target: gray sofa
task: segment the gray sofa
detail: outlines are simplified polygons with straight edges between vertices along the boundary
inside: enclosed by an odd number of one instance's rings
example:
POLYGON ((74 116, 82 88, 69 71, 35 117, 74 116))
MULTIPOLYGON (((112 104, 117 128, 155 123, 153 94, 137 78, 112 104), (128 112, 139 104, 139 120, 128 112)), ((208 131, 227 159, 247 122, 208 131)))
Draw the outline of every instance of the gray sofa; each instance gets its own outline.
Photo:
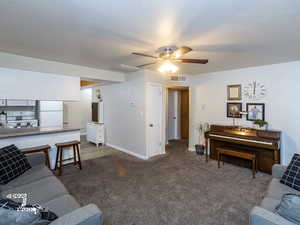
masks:
MULTIPOLYGON (((52 211, 57 214, 59 218, 50 223, 52 225, 102 225, 102 213, 95 204, 91 204, 81 207, 77 201, 70 195, 64 186, 52 173, 45 165, 43 153, 34 153, 27 156, 32 168, 17 178, 5 185, 0 185, 2 198, 5 198, 8 194, 23 193, 27 193, 28 197, 27 204, 37 203, 44 207, 48 207, 52 211)), ((16 199, 16 201, 23 201, 20 199, 16 199)))
POLYGON ((296 225, 277 214, 273 213, 275 208, 280 202, 282 196, 287 193, 300 194, 300 192, 285 185, 280 183, 280 180, 283 174, 287 167, 281 165, 275 164, 272 169, 272 174, 273 178, 270 183, 266 194, 263 200, 260 205, 253 208, 250 213, 250 224, 253 225, 296 225))

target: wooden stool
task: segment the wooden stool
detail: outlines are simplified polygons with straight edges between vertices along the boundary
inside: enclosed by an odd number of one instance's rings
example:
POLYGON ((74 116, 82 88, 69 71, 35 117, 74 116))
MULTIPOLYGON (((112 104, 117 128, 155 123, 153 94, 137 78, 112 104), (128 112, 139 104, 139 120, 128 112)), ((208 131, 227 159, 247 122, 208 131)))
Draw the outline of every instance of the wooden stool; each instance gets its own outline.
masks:
POLYGON ((72 141, 68 142, 58 143, 56 144, 57 150, 55 166, 55 171, 58 167, 58 161, 60 165, 59 168, 59 175, 63 174, 62 173, 62 167, 66 165, 68 165, 71 163, 65 164, 63 165, 62 163, 63 161, 74 160, 74 165, 76 165, 78 163, 80 170, 82 169, 81 164, 81 162, 79 148, 80 141, 72 141), (73 155, 75 155, 71 158, 65 159, 61 158, 63 157, 63 150, 64 152, 65 148, 68 148, 71 147, 73 148, 73 155), (77 152, 78 159, 77 161, 76 153, 77 152))
POLYGON ((49 155, 48 151, 52 148, 48 145, 44 145, 40 146, 32 147, 21 149, 19 150, 25 154, 29 154, 33 153, 42 152, 45 154, 45 161, 46 167, 47 165, 49 169, 50 167, 50 162, 49 155))
MULTIPOLYGON (((257 173, 258 168, 257 162, 257 158, 255 153, 248 152, 242 151, 244 150, 239 150, 223 148, 216 148, 217 152, 218 160, 218 168, 220 168, 220 163, 221 157, 222 155, 226 155, 230 156, 244 159, 249 160, 252 162, 252 168, 253 178, 255 178, 255 174, 257 173)), ((224 165, 224 160, 223 163, 224 165)))

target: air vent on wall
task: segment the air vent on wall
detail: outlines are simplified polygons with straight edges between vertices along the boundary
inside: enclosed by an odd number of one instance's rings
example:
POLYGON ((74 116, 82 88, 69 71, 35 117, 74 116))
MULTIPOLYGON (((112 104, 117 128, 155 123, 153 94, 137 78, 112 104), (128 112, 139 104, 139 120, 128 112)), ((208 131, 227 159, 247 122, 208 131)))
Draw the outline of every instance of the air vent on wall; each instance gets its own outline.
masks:
POLYGON ((186 77, 184 76, 171 76, 170 79, 172 81, 186 81, 186 77))

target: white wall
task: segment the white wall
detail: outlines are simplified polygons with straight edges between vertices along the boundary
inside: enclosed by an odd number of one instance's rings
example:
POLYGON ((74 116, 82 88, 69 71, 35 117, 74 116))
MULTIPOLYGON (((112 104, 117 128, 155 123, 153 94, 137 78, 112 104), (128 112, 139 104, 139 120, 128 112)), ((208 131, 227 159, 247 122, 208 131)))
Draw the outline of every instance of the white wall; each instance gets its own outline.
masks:
POLYGON ((81 131, 82 133, 86 133, 86 124, 92 120, 92 107, 91 109, 92 103, 92 89, 90 88, 88 89, 84 89, 80 91, 80 98, 81 120, 81 131))
MULTIPOLYGON (((189 82, 189 76, 186 76, 186 81, 172 81, 171 82, 170 77, 172 75, 168 74, 161 73, 157 71, 144 70, 145 78, 146 82, 149 82, 158 83, 162 84, 166 86, 188 86, 189 82)), ((181 73, 180 76, 183 76, 181 73)))
POLYGON ((91 112, 92 96, 92 90, 93 89, 89 88, 88 89, 84 89, 80 90, 80 101, 76 102, 64 102, 64 123, 66 123, 67 122, 70 127, 80 128, 81 130, 81 134, 85 134, 86 132, 86 123, 91 122, 91 118, 92 110, 91 112))
POLYGON ((146 156, 145 111, 145 79, 143 71, 127 74, 127 81, 123 83, 108 85, 101 88, 103 96, 104 106, 104 120, 106 131, 106 143, 121 150, 126 151, 141 158, 145 158, 146 156))
POLYGON ((59 75, 44 73, 34 72, 4 68, 0 68, 0 99, 20 99, 43 100, 55 100, 78 101, 80 98, 79 94, 80 88, 80 77, 75 77, 59 75))
POLYGON ((51 61, 35 58, 0 52, 0 67, 2 67, 22 70, 46 73, 66 75, 71 76, 75 76, 88 79, 93 79, 107 81, 111 81, 120 82, 125 81, 124 73, 98 69, 82 66, 71 64, 57 62, 51 61))
MULTIPOLYGON (((300 113, 300 106, 297 101, 299 96, 300 86, 300 61, 287 63, 279 64, 235 70, 204 74, 191 77, 190 83, 191 87, 191 103, 192 110, 191 114, 192 120, 190 149, 198 142, 198 127, 200 122, 207 122, 217 124, 232 124, 232 119, 226 118, 227 85, 234 84, 242 84, 242 86, 254 80, 264 83, 267 89, 267 96, 261 102, 265 103, 265 119, 269 122, 270 128, 281 130, 282 134, 281 158, 283 164, 287 164, 295 152, 300 153, 300 121, 299 117, 300 113)), ((238 122, 240 125, 251 126, 251 123, 244 118, 238 122)), ((243 108, 245 109, 247 100, 243 97, 243 108)))

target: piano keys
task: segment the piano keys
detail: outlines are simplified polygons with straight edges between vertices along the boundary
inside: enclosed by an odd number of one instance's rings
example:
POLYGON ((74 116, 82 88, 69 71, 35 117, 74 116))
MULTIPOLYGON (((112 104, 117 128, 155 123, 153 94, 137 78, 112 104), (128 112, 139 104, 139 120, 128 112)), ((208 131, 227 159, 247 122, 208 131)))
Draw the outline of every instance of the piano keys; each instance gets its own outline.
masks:
MULTIPOLYGON (((236 126, 231 126, 211 125, 210 130, 205 133, 206 143, 206 160, 208 160, 208 152, 211 159, 217 160, 217 153, 216 148, 221 147, 226 148, 230 148, 237 151, 248 151, 256 154, 258 162, 258 170, 267 173, 271 173, 272 168, 273 164, 280 163, 280 144, 281 132, 272 130, 261 130, 250 128, 243 128, 236 126)), ((223 161, 244 167, 251 168, 250 162, 242 159, 225 156, 223 161)))

